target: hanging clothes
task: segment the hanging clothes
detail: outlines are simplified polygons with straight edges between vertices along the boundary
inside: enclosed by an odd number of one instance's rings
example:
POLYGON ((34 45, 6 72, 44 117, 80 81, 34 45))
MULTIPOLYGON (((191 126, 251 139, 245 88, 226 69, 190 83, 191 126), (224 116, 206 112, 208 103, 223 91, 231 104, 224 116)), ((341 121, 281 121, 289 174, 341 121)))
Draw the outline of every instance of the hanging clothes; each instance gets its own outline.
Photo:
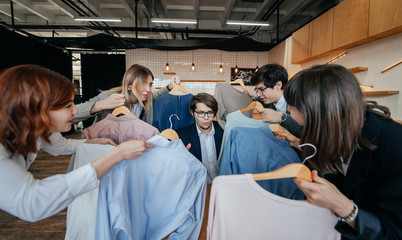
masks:
MULTIPOLYGON (((233 128, 229 138, 220 163, 219 175, 229 175, 251 173, 260 173, 273 171, 291 163, 301 163, 299 156, 291 147, 289 142, 281 140, 276 138, 268 126, 258 128, 233 128)), ((285 179, 279 179, 258 181, 258 184, 266 190, 272 193, 285 198, 300 200, 305 198, 304 194, 297 186, 290 177, 285 179)))
POLYGON ((227 120, 224 133, 223 135, 220 153, 218 159, 218 165, 221 165, 220 164, 225 147, 229 137, 233 128, 240 127, 257 128, 270 125, 270 123, 265 122, 262 120, 257 120, 246 116, 238 110, 227 115, 227 120))
POLYGON ((219 176, 214 179, 212 186, 210 198, 207 233, 207 240, 214 240, 226 239, 235 240, 253 239, 288 240, 337 240, 341 238, 340 234, 334 228, 337 222, 337 218, 330 210, 318 207, 308 203, 307 201, 286 199, 269 192, 260 187, 254 180, 251 174, 243 174, 245 175, 219 176))
POLYGON ((170 141, 160 136, 155 136, 148 141, 156 145, 139 158, 131 161, 123 161, 118 164, 100 180, 99 194, 97 209, 95 239, 99 240, 106 239, 161 239, 170 234, 169 239, 198 239, 201 227, 205 205, 206 177, 206 168, 185 147, 181 140, 170 141))
POLYGON ((102 120, 87 128, 83 132, 83 138, 88 138, 88 139, 97 137, 108 138, 112 139, 117 145, 125 141, 138 139, 139 140, 149 140, 152 136, 160 134, 156 128, 149 124, 143 121, 133 114, 129 114, 118 117, 111 114, 108 114, 105 119, 102 120))
POLYGON ((189 107, 190 101, 193 95, 192 94, 182 95, 178 95, 166 94, 156 99, 153 103, 153 120, 152 125, 155 127, 161 132, 166 129, 171 128, 174 130, 187 126, 194 123, 194 119, 190 113, 190 109, 189 107), (173 117, 171 118, 172 124, 169 122, 169 118, 175 113, 179 118, 173 117))
MULTIPOLYGON (((217 83, 215 89, 214 96, 218 103, 218 110, 216 114, 216 118, 221 127, 226 130, 225 127, 227 119, 227 115, 238 110, 246 108, 250 103, 254 101, 247 93, 241 92, 228 83, 217 83)), ((250 113, 246 113, 248 117, 252 117, 252 112, 248 112, 250 113)))

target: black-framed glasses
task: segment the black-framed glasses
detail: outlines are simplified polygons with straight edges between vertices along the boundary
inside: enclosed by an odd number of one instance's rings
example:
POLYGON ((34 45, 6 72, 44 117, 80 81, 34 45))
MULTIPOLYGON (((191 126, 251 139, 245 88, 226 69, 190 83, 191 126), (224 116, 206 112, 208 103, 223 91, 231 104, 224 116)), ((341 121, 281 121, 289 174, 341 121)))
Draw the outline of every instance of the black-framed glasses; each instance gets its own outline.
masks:
POLYGON ((208 118, 211 118, 215 116, 215 112, 214 111, 210 111, 206 112, 200 111, 197 112, 196 110, 195 112, 199 118, 204 118, 207 114, 208 118))
POLYGON ((263 87, 261 88, 254 88, 254 93, 255 91, 256 95, 261 95, 264 90, 268 88, 269 87, 263 87))

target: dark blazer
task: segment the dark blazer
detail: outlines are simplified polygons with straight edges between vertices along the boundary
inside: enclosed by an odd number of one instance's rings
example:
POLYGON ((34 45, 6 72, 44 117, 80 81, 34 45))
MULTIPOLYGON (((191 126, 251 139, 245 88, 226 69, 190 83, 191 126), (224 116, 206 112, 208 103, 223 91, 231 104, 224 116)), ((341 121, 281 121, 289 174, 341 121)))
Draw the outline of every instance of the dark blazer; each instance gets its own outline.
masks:
MULTIPOLYGON (((186 147, 188 143, 191 143, 191 147, 189 150, 194 156, 202 162, 201 145, 196 126, 196 122, 186 127, 181 128, 176 131, 178 133, 179 137, 183 142, 186 147)), ((217 157, 218 157, 220 152, 223 134, 223 130, 220 126, 216 121, 211 122, 213 123, 215 131, 214 137, 217 157)))
POLYGON ((356 150, 352 157, 345 178, 342 174, 338 175, 326 175, 325 178, 334 183, 343 194, 355 202, 359 209, 355 224, 355 230, 343 222, 339 221, 335 228, 342 234, 342 239, 362 239, 366 240, 377 239, 402 239, 402 140, 402 126, 394 121, 387 120, 371 112, 366 112, 366 120, 362 130, 362 135, 373 144, 377 147, 372 150, 362 147, 356 150))

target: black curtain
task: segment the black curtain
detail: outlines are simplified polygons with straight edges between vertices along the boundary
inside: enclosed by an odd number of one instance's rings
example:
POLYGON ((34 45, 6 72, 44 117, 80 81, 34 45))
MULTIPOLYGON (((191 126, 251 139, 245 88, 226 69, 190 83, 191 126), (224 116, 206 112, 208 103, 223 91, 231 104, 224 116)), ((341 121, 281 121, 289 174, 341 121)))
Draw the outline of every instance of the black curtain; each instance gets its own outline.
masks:
MULTIPOLYGON (((121 54, 81 54, 81 65, 82 87, 82 101, 86 101, 95 96, 99 94, 99 90, 106 90, 120 85, 125 72, 125 55, 121 54)), ((84 127, 89 126, 93 121, 93 119, 88 119, 90 120, 84 121, 84 127)))
POLYGON ((39 40, 24 36, 12 31, 7 30, 3 27, 0 27, 0 33, 2 44, 0 44, 0 51, 1 55, 0 62, 0 71, 13 66, 23 64, 35 64, 43 66, 60 73, 70 79, 72 79, 72 60, 71 53, 65 50, 51 46, 39 40))

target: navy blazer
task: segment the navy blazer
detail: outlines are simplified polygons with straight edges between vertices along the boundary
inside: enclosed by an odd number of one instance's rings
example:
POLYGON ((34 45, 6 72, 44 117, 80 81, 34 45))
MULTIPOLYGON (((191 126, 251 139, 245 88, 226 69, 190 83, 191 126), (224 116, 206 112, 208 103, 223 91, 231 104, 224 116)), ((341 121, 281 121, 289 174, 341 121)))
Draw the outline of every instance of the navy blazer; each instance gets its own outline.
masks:
POLYGON ((366 120, 362 132, 364 137, 377 147, 371 150, 364 147, 357 149, 353 155, 345 178, 342 174, 336 175, 329 174, 325 176, 328 180, 334 183, 344 195, 353 200, 359 208, 358 214, 355 224, 355 229, 351 228, 348 224, 339 221, 335 228, 342 234, 342 239, 360 239, 364 240, 385 239, 402 239, 402 230, 401 226, 402 218, 402 140, 402 126, 393 121, 384 119, 373 113, 367 111, 366 120))
MULTIPOLYGON (((186 147, 188 143, 191 143, 191 147, 189 150, 194 156, 202 162, 201 146, 200 141, 197 130, 196 123, 194 123, 186 127, 181 128, 176 131, 178 133, 179 137, 183 142, 186 147)), ((220 126, 216 121, 213 121, 215 132, 214 137, 217 157, 219 156, 222 140, 223 134, 223 130, 220 126)))

